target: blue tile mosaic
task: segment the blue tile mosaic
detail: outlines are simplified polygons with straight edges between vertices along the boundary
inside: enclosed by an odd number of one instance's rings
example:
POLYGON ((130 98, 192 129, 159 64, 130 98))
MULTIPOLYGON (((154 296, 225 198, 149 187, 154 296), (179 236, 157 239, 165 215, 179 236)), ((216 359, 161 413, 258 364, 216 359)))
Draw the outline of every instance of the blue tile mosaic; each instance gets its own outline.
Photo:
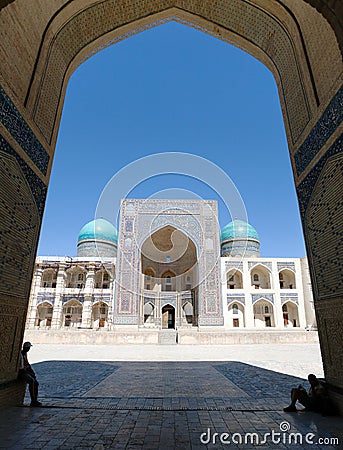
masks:
POLYGON ((0 136, 0 150, 5 152, 15 157, 19 164, 30 187, 31 191, 33 195, 38 209, 41 216, 43 214, 46 197, 47 192, 47 188, 45 184, 18 154, 6 140, 1 134, 0 136))
POLYGON ((55 295, 55 293, 48 293, 42 292, 44 293, 38 293, 37 298, 37 305, 42 303, 47 302, 52 303, 50 304, 54 305, 55 295))
POLYGON ((343 86, 337 93, 328 106, 323 114, 309 134, 304 142, 295 154, 294 158, 297 174, 300 175, 307 167, 323 146, 328 139, 341 123, 343 119, 343 86))
POLYGON ((62 295, 62 302, 63 304, 71 300, 77 300, 81 303, 83 304, 84 302, 84 295, 79 295, 75 294, 77 295, 62 295))
POLYGON ((227 294, 227 305, 228 305, 233 302, 239 302, 245 305, 245 295, 243 294, 238 294, 240 295, 234 294, 227 294))
POLYGON ((300 211, 302 218, 304 218, 306 211, 313 189, 324 166, 326 162, 330 157, 343 151, 343 135, 341 135, 333 144, 301 183, 297 187, 297 191, 300 211))
POLYGON ((0 120, 1 122, 42 173, 46 176, 49 160, 49 156, 44 148, 38 140, 11 100, 0 85, 0 120))
POLYGON ((272 294, 251 294, 252 303, 254 304, 257 301, 261 299, 263 299, 268 300, 274 304, 274 295, 272 294))

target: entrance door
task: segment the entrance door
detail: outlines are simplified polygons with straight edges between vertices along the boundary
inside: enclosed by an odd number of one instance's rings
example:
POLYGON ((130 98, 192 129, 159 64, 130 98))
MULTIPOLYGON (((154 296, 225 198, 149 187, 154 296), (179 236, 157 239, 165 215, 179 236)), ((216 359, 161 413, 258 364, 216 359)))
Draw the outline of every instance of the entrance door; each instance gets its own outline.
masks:
POLYGON ((265 326, 267 327, 271 327, 271 320, 270 316, 265 316, 265 326))
POLYGON ((175 309, 171 305, 167 305, 162 308, 162 328, 165 329, 174 329, 175 327, 175 309))
POLYGON ((283 313, 284 323, 285 326, 287 326, 289 322, 288 315, 288 313, 283 313))

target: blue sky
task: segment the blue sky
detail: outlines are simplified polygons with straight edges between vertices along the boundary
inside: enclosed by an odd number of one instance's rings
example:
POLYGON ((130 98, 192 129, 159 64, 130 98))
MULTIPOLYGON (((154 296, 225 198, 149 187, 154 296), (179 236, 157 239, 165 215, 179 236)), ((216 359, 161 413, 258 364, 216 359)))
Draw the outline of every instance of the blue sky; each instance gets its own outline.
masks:
MULTIPOLYGON (((104 188, 117 171, 138 159, 152 154, 164 152, 186 152, 206 158, 226 172, 242 196, 250 222, 260 235, 262 256, 296 257, 304 256, 305 251, 283 120, 275 80, 267 68, 254 58, 240 50, 203 33, 177 23, 169 23, 129 38, 95 55, 76 70, 69 82, 62 117, 38 251, 38 255, 75 255, 78 233, 83 225, 94 218, 98 200, 104 188)), ((180 175, 159 175, 141 183, 129 194, 133 198, 147 198, 164 189, 179 189, 191 191, 198 197, 219 200, 219 222, 222 227, 232 219, 217 193, 201 181, 180 175)))

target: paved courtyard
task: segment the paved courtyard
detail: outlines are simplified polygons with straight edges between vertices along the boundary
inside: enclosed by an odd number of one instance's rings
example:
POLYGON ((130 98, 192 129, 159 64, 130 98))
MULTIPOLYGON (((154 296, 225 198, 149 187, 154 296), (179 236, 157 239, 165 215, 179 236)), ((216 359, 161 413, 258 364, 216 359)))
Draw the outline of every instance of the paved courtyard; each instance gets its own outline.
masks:
MULTIPOLYGON (((178 346, 91 346, 41 345, 36 344, 29 354, 41 386, 40 397, 44 408, 16 407, 0 411, 0 448, 7 449, 179 449, 233 448, 238 449, 266 448, 281 449, 343 449, 343 420, 337 417, 325 417, 310 412, 284 413, 281 408, 288 404, 290 388, 301 383, 307 386, 306 376, 310 371, 322 376, 319 348, 316 344, 296 345, 178 346)), ((24 404, 30 404, 27 395, 24 404)))

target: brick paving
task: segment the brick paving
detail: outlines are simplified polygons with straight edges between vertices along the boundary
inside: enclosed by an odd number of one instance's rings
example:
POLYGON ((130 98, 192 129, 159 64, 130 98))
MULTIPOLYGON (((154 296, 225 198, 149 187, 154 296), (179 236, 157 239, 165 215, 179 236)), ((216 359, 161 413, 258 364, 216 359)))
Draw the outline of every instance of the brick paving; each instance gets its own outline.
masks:
MULTIPOLYGON (((81 361, 54 360, 37 362, 34 367, 41 385, 40 398, 45 406, 41 408, 15 407, 0 411, 0 449, 96 449, 215 449, 223 448, 246 449, 258 448, 287 449, 343 449, 343 420, 337 417, 325 417, 311 412, 285 413, 281 410, 289 401, 288 394, 291 387, 306 382, 303 378, 262 368, 246 362, 235 361, 81 361), (267 436, 265 444, 250 444, 250 437, 244 433, 256 433, 254 438, 262 440, 265 433, 273 431, 281 434, 279 443, 267 436), (305 444, 305 435, 313 433, 312 441, 317 443, 319 438, 327 438, 328 445, 305 444), (299 433, 298 444, 289 444, 287 440, 292 432, 299 433), (221 444, 220 438, 234 440, 229 444, 221 444), (339 438, 339 444, 330 444, 330 438, 339 438), (280 426, 291 429, 281 433, 280 426)), ((30 404, 26 395, 25 404, 30 404)))

